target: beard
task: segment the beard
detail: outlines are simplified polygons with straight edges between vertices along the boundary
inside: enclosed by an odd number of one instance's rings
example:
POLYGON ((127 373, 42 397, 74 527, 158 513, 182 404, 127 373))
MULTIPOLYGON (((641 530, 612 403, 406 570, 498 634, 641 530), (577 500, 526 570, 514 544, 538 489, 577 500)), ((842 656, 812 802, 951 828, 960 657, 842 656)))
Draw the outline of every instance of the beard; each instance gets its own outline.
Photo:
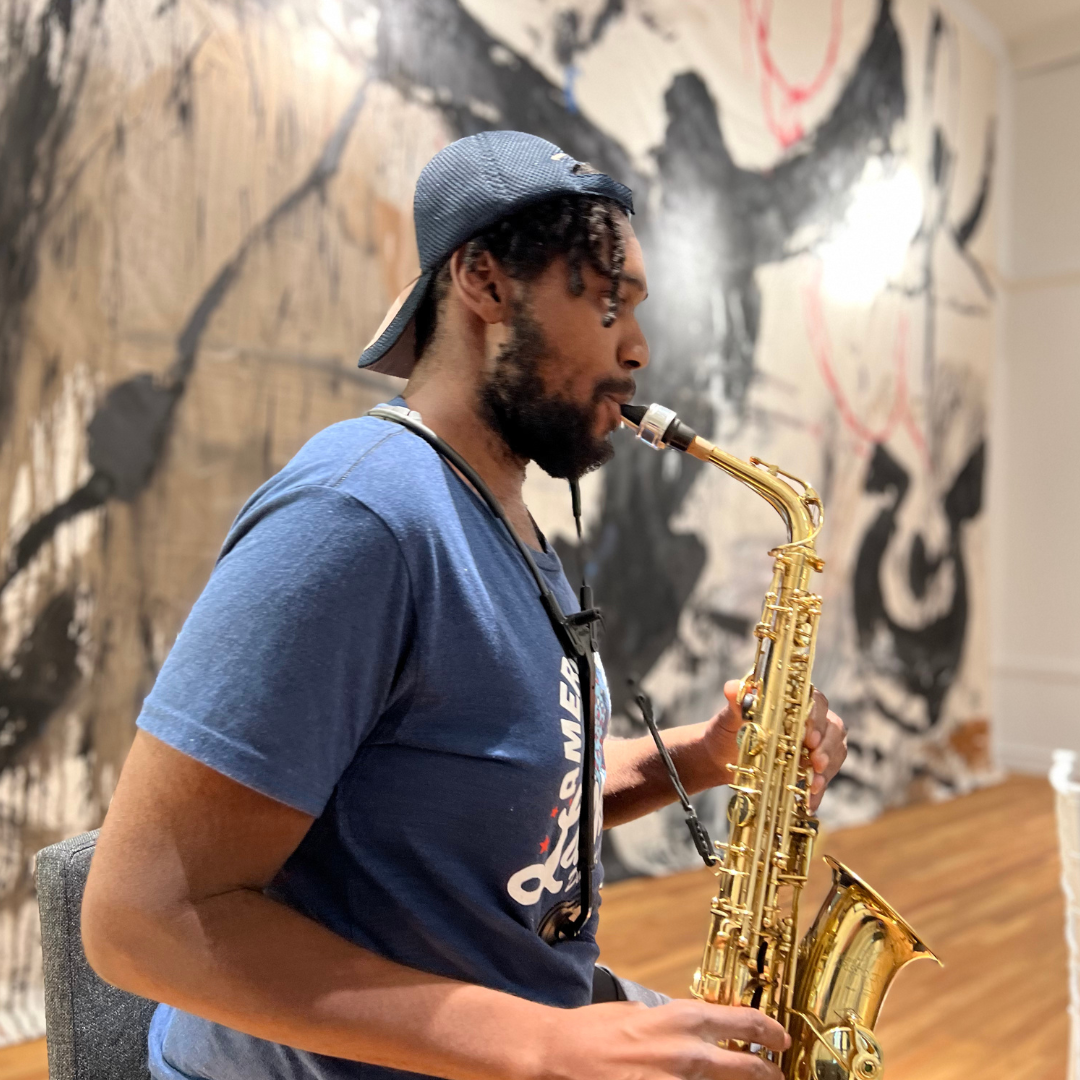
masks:
POLYGON ((629 377, 602 380, 595 386, 590 404, 582 405, 546 391, 542 373, 544 363, 554 355, 541 327, 532 317, 525 305, 521 303, 514 312, 510 337, 496 356, 494 369, 480 390, 481 415, 514 455, 522 459, 533 461, 552 477, 574 480, 606 463, 615 451, 608 437, 598 438, 594 433, 597 405, 609 393, 633 392, 634 382, 629 377))

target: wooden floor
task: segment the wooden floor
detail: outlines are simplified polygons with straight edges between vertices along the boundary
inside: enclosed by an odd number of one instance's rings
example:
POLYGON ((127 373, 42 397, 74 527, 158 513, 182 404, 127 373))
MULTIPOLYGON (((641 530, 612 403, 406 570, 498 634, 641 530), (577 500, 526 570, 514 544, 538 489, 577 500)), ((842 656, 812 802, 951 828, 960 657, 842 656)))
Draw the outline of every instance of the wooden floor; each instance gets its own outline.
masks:
MULTIPOLYGON (((877 1029, 883 1045, 887 1080, 1066 1080, 1067 980, 1063 909, 1051 788, 1043 779, 1014 777, 1002 784, 942 805, 920 805, 889 813, 870 825, 831 834, 818 849, 846 862, 898 908, 946 964, 944 970, 923 959, 897 976, 877 1029)), ((636 879, 605 888, 600 938, 602 959, 620 974, 674 996, 689 996, 685 986, 698 962, 705 937, 714 877, 704 869, 661 879, 636 879)), ((807 887, 803 910, 812 917, 829 885, 830 873, 821 863, 807 887)))
POLYGON ((48 1080, 48 1066, 44 1039, 6 1048, 0 1050, 0 1080, 48 1080))
MULTIPOLYGON (((912 965, 898 976, 878 1026, 889 1080, 1066 1080, 1067 1000, 1063 913, 1051 790, 1044 780, 1016 777, 1003 784, 943 805, 920 805, 891 813, 868 826, 831 834, 819 848, 849 864, 899 908, 946 964, 944 971, 926 960, 912 965)), ((621 974, 675 996, 686 996, 686 984, 700 957, 714 878, 705 869, 661 879, 635 879, 605 889, 601 936, 602 958, 621 974)), ((43 1041, 0 1051, 0 1080, 48 1080, 43 1041)), ((829 883, 823 865, 808 887, 804 911, 814 912, 829 883)))

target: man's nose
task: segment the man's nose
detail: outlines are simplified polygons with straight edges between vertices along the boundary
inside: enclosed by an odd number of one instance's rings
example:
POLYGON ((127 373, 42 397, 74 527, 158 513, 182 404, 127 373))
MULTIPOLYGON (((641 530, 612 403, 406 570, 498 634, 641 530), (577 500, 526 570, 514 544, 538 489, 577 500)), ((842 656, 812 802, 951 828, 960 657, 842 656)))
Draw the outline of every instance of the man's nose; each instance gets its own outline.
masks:
POLYGON ((647 367, 650 359, 650 352, 647 340, 640 328, 635 324, 634 330, 623 344, 619 351, 619 363, 625 370, 638 370, 647 367))

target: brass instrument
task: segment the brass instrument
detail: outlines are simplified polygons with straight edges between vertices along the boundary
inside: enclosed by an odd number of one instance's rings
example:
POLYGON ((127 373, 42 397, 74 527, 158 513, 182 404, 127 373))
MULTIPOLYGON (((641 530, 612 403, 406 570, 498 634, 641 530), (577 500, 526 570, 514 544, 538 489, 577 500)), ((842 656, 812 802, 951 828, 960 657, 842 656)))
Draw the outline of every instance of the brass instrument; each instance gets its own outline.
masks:
POLYGON ((791 1048, 782 1055, 780 1068, 787 1080, 874 1080, 883 1076, 882 1052, 872 1032, 890 984, 901 967, 918 958, 938 959, 884 899, 845 866, 826 856, 833 871, 833 885, 812 926, 796 950, 799 896, 807 879, 818 823, 809 810, 809 790, 813 772, 802 747, 811 703, 811 675, 822 599, 810 590, 811 575, 824 569, 814 544, 824 520, 821 500, 809 484, 753 457, 746 463, 699 437, 668 408, 653 406, 623 406, 624 423, 656 449, 671 447, 717 466, 758 493, 782 516, 789 539, 769 553, 774 559, 772 579, 755 633, 757 642, 754 666, 741 683, 739 694, 744 722, 738 734, 738 761, 730 766, 733 776, 727 844, 716 844, 714 867, 718 882, 704 954, 690 989, 696 997, 713 1003, 757 1007, 779 1021, 791 1036, 791 1048), (785 913, 784 897, 790 897, 790 914, 785 913))

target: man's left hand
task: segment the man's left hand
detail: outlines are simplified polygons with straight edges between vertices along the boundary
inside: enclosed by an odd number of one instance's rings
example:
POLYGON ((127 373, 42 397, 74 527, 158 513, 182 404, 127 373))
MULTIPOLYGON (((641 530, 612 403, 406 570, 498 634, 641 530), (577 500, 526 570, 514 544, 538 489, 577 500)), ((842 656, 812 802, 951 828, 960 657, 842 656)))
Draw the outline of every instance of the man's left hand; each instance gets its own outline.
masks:
MULTIPOLYGON (((687 791, 692 794, 733 781, 730 766, 738 757, 736 735, 743 722, 738 699, 739 681, 727 681, 724 691, 727 702, 710 721, 664 729, 662 736, 687 791)), ((604 741, 607 775, 604 791, 604 828, 610 828, 674 802, 675 792, 651 738, 621 739, 609 736, 604 741)), ((842 766, 847 752, 844 721, 829 710, 826 697, 814 689, 804 742, 807 758, 814 771, 808 808, 816 810, 826 787, 842 766)))
POLYGON ((809 753, 809 759, 815 771, 811 786, 810 810, 816 810, 826 787, 838 772, 847 756, 847 738, 846 727, 842 719, 829 709, 826 696, 815 688, 812 692, 812 703, 804 743, 809 753))
MULTIPOLYGON (((829 709, 827 697, 818 690, 814 689, 804 742, 814 773, 811 785, 810 809, 816 811, 826 787, 840 769, 847 755, 847 736, 844 721, 829 709)), ((713 758, 724 767, 737 757, 733 739, 742 723, 741 709, 738 700, 739 680, 730 680, 724 685, 726 704, 709 724, 709 741, 713 743, 713 758)))

